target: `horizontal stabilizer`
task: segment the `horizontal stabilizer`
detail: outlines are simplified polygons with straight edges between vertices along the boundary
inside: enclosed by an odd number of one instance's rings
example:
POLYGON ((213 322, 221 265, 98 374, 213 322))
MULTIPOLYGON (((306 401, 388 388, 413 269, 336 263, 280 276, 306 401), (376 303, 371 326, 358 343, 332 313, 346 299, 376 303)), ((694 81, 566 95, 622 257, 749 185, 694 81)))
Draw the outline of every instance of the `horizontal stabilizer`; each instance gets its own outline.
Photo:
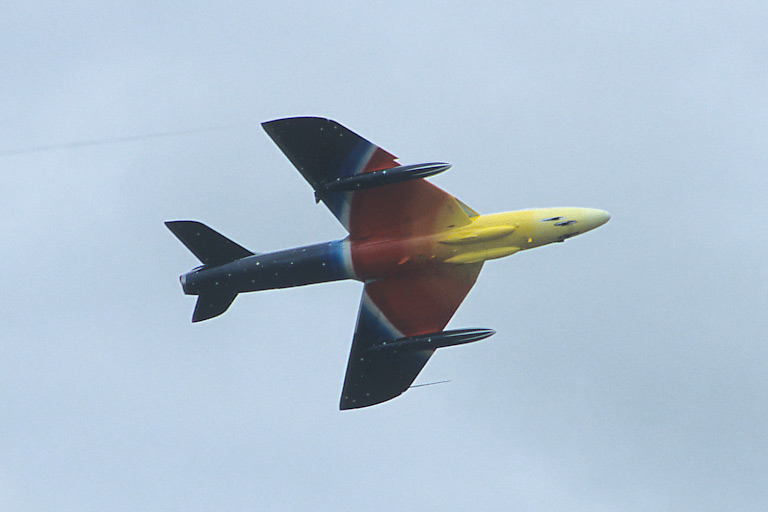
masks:
POLYGON ((210 293, 199 295, 192 319, 192 323, 203 321, 221 315, 227 310, 237 296, 237 293, 231 292, 223 292, 219 293, 210 293))
POLYGON ((206 225, 196 221, 169 221, 164 223, 174 235, 205 265, 214 266, 225 264, 246 257, 254 255, 254 253, 244 248, 238 244, 215 231, 206 225))

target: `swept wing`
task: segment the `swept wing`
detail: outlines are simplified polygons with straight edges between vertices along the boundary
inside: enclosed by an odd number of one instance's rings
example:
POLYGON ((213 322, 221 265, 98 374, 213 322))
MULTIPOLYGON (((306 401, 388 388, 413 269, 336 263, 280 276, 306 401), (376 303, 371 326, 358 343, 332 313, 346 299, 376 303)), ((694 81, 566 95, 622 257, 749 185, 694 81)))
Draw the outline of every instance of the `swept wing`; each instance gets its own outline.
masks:
MULTIPOLYGON (((363 251, 356 251, 356 242, 374 243, 378 241, 401 240, 422 236, 469 224, 470 218, 479 215, 459 200, 421 178, 362 190, 328 192, 325 184, 351 176, 398 167, 395 156, 332 120, 312 117, 276 119, 262 124, 263 128, 314 189, 318 200, 326 205, 348 231, 351 248, 351 261, 357 275, 366 275, 378 263, 363 251)), ((405 337, 442 331, 475 282, 483 263, 461 265, 447 264, 431 264, 428 270, 395 273, 365 283, 339 408, 348 409, 370 406, 393 398, 407 390, 431 356, 435 349, 412 349, 378 350, 372 348, 405 337)))

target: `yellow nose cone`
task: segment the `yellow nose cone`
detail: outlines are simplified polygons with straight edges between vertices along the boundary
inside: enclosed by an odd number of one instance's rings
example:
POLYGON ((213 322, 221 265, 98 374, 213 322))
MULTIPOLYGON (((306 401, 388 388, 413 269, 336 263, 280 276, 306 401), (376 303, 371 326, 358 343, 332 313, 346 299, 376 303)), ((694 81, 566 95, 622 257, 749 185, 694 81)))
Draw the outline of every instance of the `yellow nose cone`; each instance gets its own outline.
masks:
POLYGON ((610 220, 611 216, 607 211, 596 209, 585 209, 583 222, 586 228, 585 231, 594 229, 601 226, 606 223, 610 220))

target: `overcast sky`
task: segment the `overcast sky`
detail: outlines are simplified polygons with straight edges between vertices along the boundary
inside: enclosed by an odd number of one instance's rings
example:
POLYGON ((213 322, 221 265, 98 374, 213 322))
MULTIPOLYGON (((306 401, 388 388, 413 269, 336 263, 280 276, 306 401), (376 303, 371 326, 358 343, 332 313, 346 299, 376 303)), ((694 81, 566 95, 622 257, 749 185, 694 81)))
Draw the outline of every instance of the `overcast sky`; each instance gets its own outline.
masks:
POLYGON ((372 7, 362 2, 10 2, 0 6, 0 263, 0 509, 5 511, 208 510, 359 510, 682 511, 763 510, 768 502, 768 242, 764 217, 768 187, 768 9, 763 2, 388 2, 372 7), (416 382, 452 379, 449 384, 413 389, 391 402, 361 410, 339 412, 338 405, 362 284, 346 282, 240 296, 224 316, 192 326, 194 298, 183 296, 177 277, 199 263, 162 225, 165 220, 196 218, 258 253, 344 237, 346 233, 258 125, 264 120, 297 115, 330 116, 409 163, 448 161, 454 169, 431 180, 482 213, 550 206, 605 208, 614 216, 607 225, 583 236, 486 264, 480 278, 448 327, 493 327, 499 333, 485 342, 437 351, 416 382), (62 144, 200 129, 187 135, 56 149, 21 150, 62 144))

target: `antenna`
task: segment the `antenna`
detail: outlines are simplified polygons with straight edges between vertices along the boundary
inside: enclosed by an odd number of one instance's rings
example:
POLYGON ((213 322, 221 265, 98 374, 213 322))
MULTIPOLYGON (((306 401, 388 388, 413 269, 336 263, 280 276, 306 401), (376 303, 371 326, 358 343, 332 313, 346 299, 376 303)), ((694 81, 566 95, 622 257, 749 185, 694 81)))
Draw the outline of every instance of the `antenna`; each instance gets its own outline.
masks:
POLYGON ((441 380, 443 381, 439 381, 421 384, 413 385, 409 386, 409 390, 411 388, 415 388, 439 384, 451 382, 450 380, 441 380))

